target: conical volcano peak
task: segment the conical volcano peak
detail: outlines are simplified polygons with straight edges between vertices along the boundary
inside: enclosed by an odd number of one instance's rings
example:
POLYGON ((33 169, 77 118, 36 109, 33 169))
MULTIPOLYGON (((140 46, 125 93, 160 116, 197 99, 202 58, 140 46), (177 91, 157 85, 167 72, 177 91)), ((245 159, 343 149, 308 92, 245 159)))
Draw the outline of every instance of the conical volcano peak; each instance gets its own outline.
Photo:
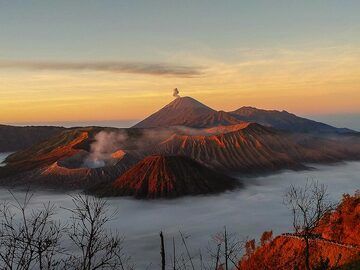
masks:
POLYGON ((167 127, 172 126, 186 126, 196 128, 212 127, 219 125, 230 125, 239 123, 239 121, 231 116, 224 112, 220 113, 202 103, 191 97, 185 96, 187 97, 178 97, 161 109, 137 124, 133 127, 140 128, 167 127))
POLYGON ((214 111, 214 110, 202 103, 191 97, 186 96, 184 97, 179 97, 175 99, 167 105, 166 104, 165 108, 169 107, 170 108, 178 109, 185 108, 202 108, 214 111))

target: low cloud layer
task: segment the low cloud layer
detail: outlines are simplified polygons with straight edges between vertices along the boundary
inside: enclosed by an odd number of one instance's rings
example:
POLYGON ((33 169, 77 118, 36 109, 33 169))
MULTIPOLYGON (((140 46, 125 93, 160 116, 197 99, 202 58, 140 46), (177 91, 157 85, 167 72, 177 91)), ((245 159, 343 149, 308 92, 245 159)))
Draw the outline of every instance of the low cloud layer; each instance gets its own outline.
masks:
POLYGON ((190 66, 176 65, 164 63, 153 63, 131 62, 112 61, 106 62, 69 62, 47 61, 10 61, 0 60, 0 68, 10 68, 32 70, 51 70, 55 71, 60 70, 67 70, 80 71, 84 70, 93 71, 101 71, 117 73, 125 73, 142 74, 160 76, 191 77, 200 75, 203 73, 203 69, 198 66, 190 66))

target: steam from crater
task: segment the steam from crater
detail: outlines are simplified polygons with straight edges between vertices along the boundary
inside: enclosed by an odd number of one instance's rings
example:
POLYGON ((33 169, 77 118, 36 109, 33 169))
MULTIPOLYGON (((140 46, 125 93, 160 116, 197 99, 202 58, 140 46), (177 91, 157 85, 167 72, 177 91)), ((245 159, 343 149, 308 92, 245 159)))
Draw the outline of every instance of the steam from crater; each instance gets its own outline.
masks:
POLYGON ((133 150, 140 149, 144 149, 157 143, 167 138, 175 132, 171 130, 153 130, 145 130, 140 134, 138 136, 136 140, 131 140, 131 138, 125 130, 121 130, 109 132, 105 131, 101 131, 95 135, 94 140, 90 147, 90 151, 88 155, 82 165, 87 168, 98 168, 103 167, 108 165, 114 161, 114 153, 120 150, 124 151, 124 155, 127 151, 128 147, 133 150))
POLYGON ((173 97, 178 98, 180 98, 179 91, 176 87, 173 91, 173 97))
POLYGON ((90 168, 97 168, 102 167, 106 165, 107 161, 111 159, 111 154, 120 148, 125 140, 127 139, 127 134, 120 132, 108 132, 102 131, 95 135, 95 142, 91 144, 91 150, 90 154, 84 162, 84 166, 90 168))

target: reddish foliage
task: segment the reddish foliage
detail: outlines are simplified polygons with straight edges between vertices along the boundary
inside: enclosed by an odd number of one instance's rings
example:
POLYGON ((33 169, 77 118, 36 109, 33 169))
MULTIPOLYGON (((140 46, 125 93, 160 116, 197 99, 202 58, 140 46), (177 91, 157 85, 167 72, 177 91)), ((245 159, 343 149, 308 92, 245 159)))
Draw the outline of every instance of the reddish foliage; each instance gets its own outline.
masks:
POLYGON ((248 241, 247 241, 245 245, 246 253, 247 256, 251 256, 255 250, 256 246, 255 239, 253 239, 248 241))
POLYGON ((360 194, 358 191, 355 196, 351 196, 347 194, 343 195, 342 203, 337 207, 336 211, 335 211, 323 219, 318 229, 318 233, 321 233, 322 237, 327 239, 331 239, 342 243, 358 245, 360 244, 360 194))
POLYGON ((262 245, 264 245, 272 240, 273 234, 273 232, 271 231, 265 231, 262 235, 260 239, 261 246, 262 245))
MULTIPOLYGON (((344 195, 341 203, 337 209, 323 219, 317 231, 322 237, 332 241, 326 241, 319 239, 312 239, 310 242, 310 260, 312 267, 319 263, 321 259, 325 260, 328 259, 330 267, 343 265, 360 258, 360 247, 358 246, 360 242, 360 195, 358 192, 355 196, 344 195)), ((246 254, 239 263, 240 269, 244 270, 261 269, 274 269, 281 270, 298 268, 299 269, 305 269, 303 252, 305 244, 302 239, 288 235, 281 235, 270 241, 269 240, 272 236, 271 232, 265 232, 261 238, 261 245, 254 248, 255 242, 251 241, 246 246, 246 254)))

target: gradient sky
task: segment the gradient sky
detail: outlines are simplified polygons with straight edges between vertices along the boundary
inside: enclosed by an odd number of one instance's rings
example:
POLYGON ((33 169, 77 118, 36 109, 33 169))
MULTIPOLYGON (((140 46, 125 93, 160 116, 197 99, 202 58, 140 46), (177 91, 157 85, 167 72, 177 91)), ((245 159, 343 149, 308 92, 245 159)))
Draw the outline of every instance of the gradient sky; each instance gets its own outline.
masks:
POLYGON ((261 1, 169 1, 78 1, 13 1, 0 1, 0 123, 26 123, 78 121, 129 120, 143 118, 172 100, 172 89, 178 86, 181 95, 192 96, 216 109, 231 110, 247 105, 269 109, 287 110, 302 115, 322 116, 327 115, 360 115, 360 1, 301 1, 297 0, 261 1))

